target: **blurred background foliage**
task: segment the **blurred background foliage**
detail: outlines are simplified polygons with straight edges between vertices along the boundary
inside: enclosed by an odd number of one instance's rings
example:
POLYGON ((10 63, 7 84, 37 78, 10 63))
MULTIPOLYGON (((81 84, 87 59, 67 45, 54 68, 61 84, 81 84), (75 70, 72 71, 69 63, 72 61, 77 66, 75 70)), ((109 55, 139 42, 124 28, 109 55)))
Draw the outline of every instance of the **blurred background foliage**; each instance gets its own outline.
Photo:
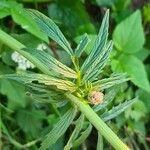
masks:
MULTIPOLYGON (((134 96, 138 96, 138 101, 124 113, 109 123, 109 124, 117 134, 124 138, 131 148, 135 150, 143 149, 147 150, 150 149, 150 116, 149 118, 150 112, 150 2, 147 0, 0 0, 0 27, 8 33, 24 44, 32 48, 37 48, 44 49, 43 45, 47 46, 49 52, 65 64, 70 65, 70 60, 67 54, 54 42, 48 39, 46 35, 40 31, 33 19, 26 13, 25 8, 32 8, 40 11, 48 16, 55 21, 70 42, 74 49, 85 32, 89 35, 91 41, 87 47, 84 54, 81 58, 81 62, 90 51, 96 38, 105 10, 109 8, 111 12, 110 21, 109 37, 113 39, 114 45, 114 49, 111 58, 105 69, 105 74, 102 76, 108 76, 113 72, 126 72, 131 78, 131 82, 126 83, 120 87, 120 92, 115 99, 114 104, 120 103, 125 99, 129 99, 134 96)), ((26 87, 16 82, 4 79, 0 79, 0 100, 1 118, 0 125, 2 130, 0 134, 2 150, 31 149, 35 150, 38 149, 40 138, 50 130, 60 117, 54 105, 46 105, 37 103, 30 98, 26 92, 26 87)), ((13 73, 21 71, 25 71, 25 69, 19 68, 17 63, 12 60, 12 50, 1 43, 0 44, 0 74, 13 73)), ((97 137, 97 133, 93 130, 89 138, 77 149, 96 149, 95 145, 97 137)), ((67 134, 56 143, 51 149, 56 150, 60 150, 68 138, 69 130, 67 134)), ((104 142, 104 149, 111 149, 110 145, 104 142)), ((28 71, 33 70, 36 72, 40 71, 36 68, 32 69, 28 69, 28 71)), ((66 110, 61 110, 62 114, 66 110)))

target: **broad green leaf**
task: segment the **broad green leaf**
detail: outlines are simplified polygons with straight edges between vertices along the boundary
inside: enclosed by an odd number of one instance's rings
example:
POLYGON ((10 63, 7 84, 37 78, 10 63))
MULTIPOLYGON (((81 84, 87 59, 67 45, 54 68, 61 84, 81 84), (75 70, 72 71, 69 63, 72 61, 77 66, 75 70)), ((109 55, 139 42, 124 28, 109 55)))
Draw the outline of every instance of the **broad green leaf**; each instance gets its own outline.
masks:
POLYGON ((127 72, 130 77, 131 77, 131 81, 136 85, 141 88, 149 92, 150 90, 150 84, 148 80, 148 79, 144 65, 139 59, 134 56, 130 55, 121 55, 119 59, 120 64, 124 72, 127 72))
POLYGON ((126 101, 114 107, 110 110, 102 114, 101 116, 105 122, 106 121, 107 121, 112 119, 116 117, 123 112, 135 102, 136 102, 137 98, 134 98, 134 99, 126 101))
POLYGON ((9 6, 6 2, 6 1, 1 0, 0 3, 0 19, 4 18, 5 17, 10 15, 11 13, 9 9, 9 6))
POLYGON ((149 49, 143 48, 141 50, 135 53, 135 56, 142 61, 144 61, 150 54, 150 53, 149 49))
POLYGON ((110 77, 109 78, 105 78, 101 80, 94 82, 93 81, 93 86, 97 89, 101 90, 101 91, 108 88, 112 87, 112 86, 120 84, 129 80, 129 78, 127 78, 127 74, 119 73, 121 74, 114 74, 110 77))
POLYGON ((69 126, 72 122, 76 114, 76 109, 74 108, 72 108, 68 110, 60 119, 55 125, 53 129, 46 135, 46 139, 43 141, 39 150, 45 150, 50 146, 56 142, 66 131, 69 126))
POLYGON ((115 97, 118 92, 118 87, 115 86, 107 92, 106 93, 104 97, 104 100, 102 104, 97 105, 93 106, 94 111, 97 112, 104 108, 105 108, 113 101, 115 97))
POLYGON ((109 11, 107 11, 103 19, 102 23, 98 36, 96 40, 93 48, 87 59, 86 59, 81 68, 81 70, 84 74, 85 72, 89 67, 102 53, 107 42, 108 34, 109 17, 109 11))
POLYGON ((77 76, 75 71, 63 64, 57 60, 49 54, 43 51, 38 50, 34 49, 30 49, 26 48, 29 50, 25 52, 27 52, 31 54, 31 55, 37 59, 47 68, 52 72, 54 71, 55 72, 58 74, 60 74, 66 77, 71 78, 76 78, 77 76))
POLYGON ((37 24, 44 33, 45 33, 56 42, 63 48, 68 52, 68 54, 72 56, 73 54, 73 52, 69 43, 64 36, 56 24, 49 18, 43 14, 37 11, 38 10, 33 10, 29 9, 31 10, 27 10, 36 22, 37 24))
MULTIPOLYGON (((0 79, 0 93, 6 96, 8 100, 7 107, 13 110, 19 108, 17 107, 21 107, 23 108, 27 105, 26 96, 24 92, 24 86, 14 81, 12 81, 12 82, 6 79, 0 79)), ((5 73, 13 73, 13 71, 8 67, 7 66, 0 63, 0 76, 5 73)))
POLYGON ((76 57, 80 57, 82 53, 86 48, 89 42, 89 39, 87 34, 84 34, 81 39, 80 42, 75 50, 75 55, 76 57))
POLYGON ((85 141, 91 132, 92 130, 92 126, 90 123, 87 128, 82 132, 81 131, 81 135, 73 142, 73 147, 77 147, 78 146, 85 141))
POLYGON ((92 81, 98 78, 95 77, 97 77, 102 69, 105 65, 109 57, 111 50, 112 52, 112 47, 113 45, 111 41, 105 46, 107 47, 104 47, 102 52, 101 52, 100 56, 96 58, 93 62, 94 63, 89 64, 90 66, 85 73, 84 77, 83 75, 83 80, 85 81, 87 80, 92 81))
POLYGON ((17 116, 16 114, 17 119, 16 120, 21 129, 28 134, 33 137, 37 137, 37 136, 41 130, 42 128, 42 120, 47 118, 46 117, 46 116, 44 111, 40 110, 35 110, 23 109, 19 109, 17 112, 17 116))
POLYGON ((31 83, 34 81, 38 81, 36 82, 44 84, 46 85, 50 85, 48 86, 52 85, 57 87, 58 89, 70 91, 74 91, 75 89, 75 87, 73 83, 69 81, 61 80, 62 79, 53 78, 53 77, 42 74, 30 73, 23 73, 21 74, 15 74, 1 75, 0 78, 4 78, 9 79, 16 80, 16 81, 24 83, 24 84, 31 83))
POLYGON ((142 49, 143 46, 145 41, 143 28, 142 25, 141 18, 141 14, 139 10, 138 10, 135 12, 130 16, 124 20, 119 24, 117 26, 114 31, 113 36, 113 40, 114 44, 118 50, 120 50, 126 53, 134 53, 142 49))
POLYGON ((82 113, 79 118, 76 120, 75 125, 76 125, 74 130, 71 135, 65 147, 64 146, 64 150, 70 150, 71 149, 73 145, 73 141, 76 139, 80 132, 82 128, 84 121, 84 116, 82 113))

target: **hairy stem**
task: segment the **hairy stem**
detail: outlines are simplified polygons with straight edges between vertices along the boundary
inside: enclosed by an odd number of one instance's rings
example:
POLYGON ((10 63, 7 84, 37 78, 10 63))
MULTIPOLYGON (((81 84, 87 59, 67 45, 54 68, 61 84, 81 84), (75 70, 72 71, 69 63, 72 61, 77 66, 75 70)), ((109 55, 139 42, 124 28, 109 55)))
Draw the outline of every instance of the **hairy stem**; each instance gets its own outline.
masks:
POLYGON ((107 125, 93 110, 89 105, 79 100, 78 98, 71 94, 67 94, 66 96, 75 104, 76 104, 81 112, 84 113, 84 114, 87 118, 93 125, 106 139, 116 150, 129 150, 129 149, 119 138, 107 125))

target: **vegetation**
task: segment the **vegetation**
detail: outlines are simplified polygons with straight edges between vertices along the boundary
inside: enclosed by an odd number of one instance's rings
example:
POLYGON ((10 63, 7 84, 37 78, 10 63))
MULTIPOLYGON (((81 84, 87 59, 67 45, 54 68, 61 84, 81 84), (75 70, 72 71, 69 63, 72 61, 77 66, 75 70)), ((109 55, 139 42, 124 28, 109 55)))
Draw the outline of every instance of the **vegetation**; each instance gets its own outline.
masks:
POLYGON ((150 94, 149 69, 149 46, 149 8, 149 4, 146 3, 136 6, 134 1, 127 0, 125 1, 120 0, 106 1, 94 0, 88 1, 50 0, 24 0, 20 1, 2 0, 0 3, 0 16, 1 20, 0 39, 0 80, 1 118, 0 122, 1 130, 1 148, 5 150, 10 149, 38 149, 43 150, 50 149, 54 150, 61 149, 67 150, 74 149, 95 149, 99 150, 112 148, 122 150, 133 149, 138 150, 144 147, 145 150, 149 150, 149 130, 147 126, 150 121, 148 117, 150 105, 149 98, 150 94))

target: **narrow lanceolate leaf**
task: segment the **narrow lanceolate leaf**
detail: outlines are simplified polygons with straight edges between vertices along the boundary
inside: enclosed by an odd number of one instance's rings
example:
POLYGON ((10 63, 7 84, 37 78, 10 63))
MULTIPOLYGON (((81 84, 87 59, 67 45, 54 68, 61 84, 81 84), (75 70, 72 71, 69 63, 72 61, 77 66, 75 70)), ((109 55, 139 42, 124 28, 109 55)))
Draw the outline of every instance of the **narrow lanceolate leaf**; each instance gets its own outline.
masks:
POLYGON ((73 147, 77 147, 78 146, 85 141, 91 132, 92 130, 92 126, 90 123, 87 128, 80 134, 82 135, 78 137, 73 143, 73 147))
POLYGON ((36 22, 37 24, 44 33, 45 33, 52 39, 56 42, 63 48, 65 49, 63 50, 66 50, 69 55, 73 55, 73 52, 69 43, 64 36, 56 24, 49 18, 38 11, 36 10, 29 9, 26 11, 28 11, 36 22))
POLYGON ((98 132, 98 138, 97 145, 97 149, 95 150, 103 150, 103 139, 102 135, 98 132))
POLYGON ((46 139, 43 141, 39 150, 45 150, 50 146, 56 142, 66 131, 69 126, 72 122, 76 114, 76 109, 74 108, 73 110, 72 108, 66 112, 61 118, 60 121, 57 122, 52 130, 46 135, 46 139))
POLYGON ((116 117, 123 112, 135 102, 136 102, 137 98, 134 98, 134 99, 126 101, 125 102, 118 105, 114 107, 110 110, 107 112, 106 112, 103 114, 101 116, 105 122, 106 121, 107 121, 116 117))
POLYGON ((103 103, 98 105, 93 106, 94 111, 97 112, 104 108, 108 107, 106 106, 108 105, 112 102, 118 92, 118 90, 119 88, 115 86, 115 87, 111 89, 108 93, 105 94, 103 103))
POLYGON ((37 59, 47 68, 52 72, 54 72, 58 74, 60 77, 60 74, 64 76, 64 77, 73 78, 77 78, 76 72, 70 68, 60 62, 49 54, 43 51, 41 51, 34 49, 29 49, 28 47, 28 50, 24 49, 25 50, 27 50, 25 51, 31 54, 31 55, 37 59))
POLYGON ((70 150, 71 149, 73 145, 73 141, 77 138, 82 128, 84 121, 84 116, 82 113, 79 118, 77 120, 75 124, 76 124, 75 128, 72 134, 71 135, 71 136, 66 145, 64 148, 64 150, 70 150))
POLYGON ((95 82, 93 83, 93 87, 99 90, 102 90, 112 87, 112 86, 120 84, 129 80, 129 78, 127 78, 127 74, 119 73, 121 74, 115 74, 111 76, 113 77, 103 79, 95 82))
POLYGON ((49 76, 43 74, 39 74, 31 73, 33 74, 26 73, 22 73, 24 74, 15 74, 1 75, 0 78, 5 78, 14 80, 24 83, 24 84, 31 83, 34 81, 38 81, 36 82, 41 83, 47 85, 51 85, 55 86, 59 89, 69 91, 74 91, 75 89, 75 87, 73 83, 72 82, 59 79, 49 76))
POLYGON ((96 80, 96 78, 100 72, 101 70, 105 65, 107 61, 112 50, 112 47, 113 45, 111 40, 104 48, 100 55, 95 59, 93 63, 91 63, 90 67, 88 67, 87 71, 86 71, 84 76, 83 77, 83 81, 89 80, 90 81, 96 80))
POLYGON ((102 22, 100 30, 96 40, 93 48, 87 59, 86 59, 81 68, 81 71, 84 73, 89 67, 92 62, 93 64, 93 60, 94 62, 96 58, 100 56, 100 55, 103 51, 105 44, 106 46, 108 36, 108 32, 109 20, 109 10, 107 10, 107 11, 102 22))
POLYGON ((84 34, 82 37, 80 42, 75 50, 75 55, 76 57, 80 57, 82 53, 86 48, 88 44, 90 41, 90 39, 89 39, 87 34, 84 34))

